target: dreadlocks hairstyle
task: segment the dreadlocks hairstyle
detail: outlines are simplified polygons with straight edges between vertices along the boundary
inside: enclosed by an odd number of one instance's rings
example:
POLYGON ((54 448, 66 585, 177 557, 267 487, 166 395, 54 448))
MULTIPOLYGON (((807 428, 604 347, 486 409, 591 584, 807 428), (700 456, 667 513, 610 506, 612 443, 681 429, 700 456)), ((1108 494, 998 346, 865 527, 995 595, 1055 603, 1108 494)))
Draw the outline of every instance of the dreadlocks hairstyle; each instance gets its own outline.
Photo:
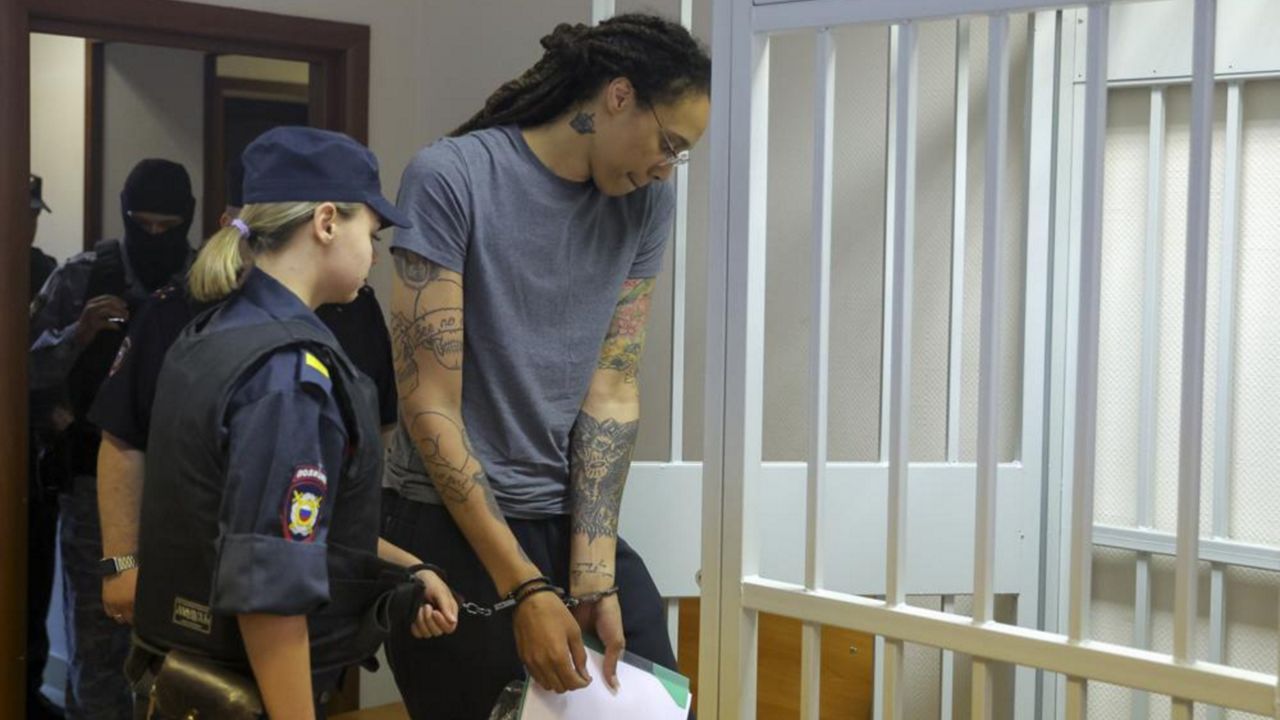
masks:
POLYGON ((452 132, 452 137, 499 125, 514 124, 526 127, 545 123, 595 94, 601 86, 617 77, 626 77, 635 89, 637 100, 646 106, 675 101, 692 92, 710 94, 711 61, 705 49, 682 25, 652 14, 630 13, 615 16, 594 26, 562 23, 540 41, 544 51, 542 58, 519 77, 504 84, 488 98, 482 110, 452 132))

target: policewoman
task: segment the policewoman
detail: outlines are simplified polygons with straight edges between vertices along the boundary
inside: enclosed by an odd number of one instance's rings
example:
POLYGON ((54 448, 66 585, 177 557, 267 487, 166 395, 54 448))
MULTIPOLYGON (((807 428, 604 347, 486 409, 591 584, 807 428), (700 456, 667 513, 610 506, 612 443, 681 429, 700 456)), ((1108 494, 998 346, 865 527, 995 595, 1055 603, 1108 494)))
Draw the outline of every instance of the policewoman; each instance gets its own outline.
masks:
MULTIPOLYGON (((181 280, 158 289, 131 319, 128 334, 96 396, 88 418, 103 434, 98 455, 98 510, 102 527, 101 598, 107 617, 120 624, 132 624, 137 575, 138 522, 151 414, 158 376, 166 354, 188 323, 197 315, 223 300, 238 287, 239 276, 228 276, 224 268, 202 263, 197 273, 185 273, 181 280)), ((315 313, 333 334, 356 367, 371 378, 377 387, 380 420, 385 436, 397 420, 397 397, 390 339, 381 308, 372 288, 366 283, 353 303, 321 305, 315 313)), ((219 224, 227 227, 242 212, 243 168, 238 155, 228 172, 227 189, 228 202, 219 224)))
POLYGON ((376 157, 345 134, 290 126, 264 133, 243 152, 245 208, 240 218, 208 241, 192 269, 193 277, 237 272, 242 244, 253 257, 254 267, 226 303, 195 318, 169 351, 159 378, 150 429, 141 515, 135 649, 127 670, 137 689, 150 694, 150 717, 252 717, 252 703, 225 689, 251 677, 268 717, 309 718, 322 714, 320 704, 346 667, 371 658, 392 623, 423 639, 451 632, 456 626, 456 604, 443 580, 419 558, 379 540, 380 426, 373 384, 351 362, 314 311, 320 304, 351 301, 363 284, 373 261, 375 235, 383 225, 408 226, 406 218, 381 195, 376 157))

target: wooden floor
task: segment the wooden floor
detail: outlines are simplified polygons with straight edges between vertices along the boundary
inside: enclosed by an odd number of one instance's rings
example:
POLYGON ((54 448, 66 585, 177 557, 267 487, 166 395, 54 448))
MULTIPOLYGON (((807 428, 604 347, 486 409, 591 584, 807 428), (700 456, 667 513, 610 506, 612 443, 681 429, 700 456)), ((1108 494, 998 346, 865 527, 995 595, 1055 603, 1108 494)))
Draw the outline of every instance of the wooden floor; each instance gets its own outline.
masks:
MULTIPOLYGON (((820 720, 869 720, 872 716, 874 657, 874 637, 837 628, 823 627, 820 690, 820 720)), ((800 716, 800 685, 801 623, 790 618, 760 613, 757 679, 757 720, 793 720, 800 716)), ((697 657, 699 634, 698 626, 700 601, 695 597, 680 600, 679 636, 677 654, 680 672, 691 678, 696 708, 697 700, 697 657)))
POLYGON ((394 703, 378 707, 352 711, 330 716, 330 720, 408 720, 409 716, 402 703, 394 703))

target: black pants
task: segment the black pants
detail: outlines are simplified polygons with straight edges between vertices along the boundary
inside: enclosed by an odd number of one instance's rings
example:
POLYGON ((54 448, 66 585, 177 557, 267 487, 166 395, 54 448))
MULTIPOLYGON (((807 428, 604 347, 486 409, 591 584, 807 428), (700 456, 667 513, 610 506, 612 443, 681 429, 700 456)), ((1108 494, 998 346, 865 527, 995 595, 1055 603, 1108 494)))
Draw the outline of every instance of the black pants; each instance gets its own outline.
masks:
MULTIPOLYGON (((458 628, 452 635, 428 640, 415 640, 405 628, 395 628, 386 644, 387 656, 397 684, 411 717, 417 720, 486 720, 503 686, 525 675, 515 647, 511 611, 484 618, 461 614, 458 628)), ((491 605, 499 600, 497 592, 483 566, 445 507, 410 501, 389 490, 383 496, 383 538, 446 570, 451 587, 470 601, 491 605)), ((628 651, 674 670, 676 662, 667 633, 663 605, 655 584, 638 554, 619 537, 616 562, 616 578, 628 651)), ((570 519, 566 516, 536 520, 507 519, 509 526, 529 557, 556 584, 567 589, 570 540, 570 519)))

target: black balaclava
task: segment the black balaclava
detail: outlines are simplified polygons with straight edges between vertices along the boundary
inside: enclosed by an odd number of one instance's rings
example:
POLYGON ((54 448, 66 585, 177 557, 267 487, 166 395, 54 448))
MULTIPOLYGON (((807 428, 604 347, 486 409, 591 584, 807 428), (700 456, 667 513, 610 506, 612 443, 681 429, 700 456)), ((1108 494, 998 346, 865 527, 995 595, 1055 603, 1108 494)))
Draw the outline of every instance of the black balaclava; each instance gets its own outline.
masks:
POLYGON ((162 159, 147 159, 138 163, 129 174, 121 194, 121 206, 125 230, 124 241, 130 265, 140 281, 148 291, 157 289, 183 268, 190 251, 187 235, 192 223, 195 203, 188 174, 183 165, 162 159), (152 235, 130 217, 129 212, 145 212, 183 217, 183 223, 159 235, 152 235))

